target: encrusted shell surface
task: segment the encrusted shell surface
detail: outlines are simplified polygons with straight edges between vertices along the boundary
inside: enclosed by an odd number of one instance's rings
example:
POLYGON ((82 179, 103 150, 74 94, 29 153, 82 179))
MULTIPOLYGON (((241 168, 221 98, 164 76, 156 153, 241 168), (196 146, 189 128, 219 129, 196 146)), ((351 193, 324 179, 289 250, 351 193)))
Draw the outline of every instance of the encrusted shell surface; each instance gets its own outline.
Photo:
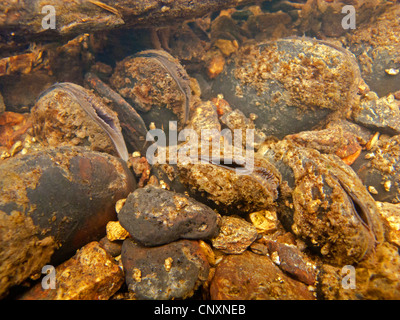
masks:
POLYGON ((258 116, 254 124, 266 134, 281 138, 286 135, 306 130, 317 124, 335 111, 339 111, 343 114, 348 113, 357 101, 357 87, 360 79, 360 72, 355 58, 349 51, 329 43, 308 38, 289 38, 264 43, 247 45, 243 46, 233 58, 233 62, 226 66, 224 71, 213 82, 214 95, 222 93, 228 102, 238 108, 248 117, 250 113, 254 113, 258 116))
POLYGON ((283 178, 287 183, 286 187, 292 190, 292 192, 283 192, 278 208, 282 222, 298 236, 306 240, 311 248, 316 248, 329 261, 338 265, 349 264, 360 261, 363 257, 372 252, 376 243, 383 241, 383 230, 375 202, 353 170, 334 155, 324 155, 315 150, 297 146, 289 141, 284 140, 265 150, 259 151, 277 165, 283 173, 283 178))
POLYGON ((254 156, 254 167, 248 170, 242 165, 237 164, 237 160, 243 160, 242 156, 235 159, 235 155, 225 159, 222 151, 220 157, 208 157, 208 155, 200 155, 192 162, 186 161, 178 157, 177 164, 168 164, 170 159, 167 157, 167 163, 155 163, 153 172, 161 179, 172 189, 179 192, 187 192, 197 200, 205 203, 211 207, 217 209, 220 213, 239 214, 254 212, 264 209, 273 204, 278 196, 278 187, 281 180, 281 176, 278 170, 265 159, 261 157, 254 156), (231 164, 223 164, 227 159, 230 160, 231 164))
POLYGON ((117 114, 111 110, 102 103, 101 99, 88 90, 78 85, 71 83, 60 83, 51 87, 40 95, 37 102, 31 111, 35 135, 43 144, 54 147, 59 146, 86 146, 95 151, 105 152, 114 155, 118 155, 125 160, 129 159, 117 114))
POLYGON ((116 201, 127 196, 135 187, 135 180, 124 162, 120 159, 104 153, 94 152, 82 147, 61 147, 57 148, 47 148, 21 156, 14 157, 1 162, 0 169, 0 251, 2 259, 0 259, 0 296, 11 286, 19 283, 32 274, 39 271, 51 258, 53 264, 58 263, 69 257, 79 248, 90 241, 99 239, 105 234, 107 221, 116 219, 115 208, 116 201))
POLYGON ((189 117, 191 98, 190 80, 185 70, 175 58, 165 51, 161 50, 148 50, 140 52, 133 56, 130 56, 119 62, 110 80, 111 85, 138 111, 147 125, 153 121, 158 128, 164 127, 167 131, 169 121, 178 121, 180 127, 188 121, 189 117))

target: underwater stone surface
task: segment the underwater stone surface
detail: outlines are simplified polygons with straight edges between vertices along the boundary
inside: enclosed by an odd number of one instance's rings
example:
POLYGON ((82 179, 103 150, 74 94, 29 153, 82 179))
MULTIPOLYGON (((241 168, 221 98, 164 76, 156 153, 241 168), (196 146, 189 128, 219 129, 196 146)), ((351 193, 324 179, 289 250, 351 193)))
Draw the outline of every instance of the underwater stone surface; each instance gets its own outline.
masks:
POLYGON ((355 288, 350 290, 348 288, 341 285, 343 277, 342 267, 336 267, 325 264, 321 267, 320 279, 321 297, 325 299, 332 300, 400 300, 400 256, 398 253, 398 248, 386 242, 377 246, 375 254, 366 259, 355 266, 355 288))
POLYGON ((146 246, 154 246, 168 243, 182 238, 189 239, 205 239, 214 236, 218 231, 218 215, 211 209, 205 205, 184 195, 152 186, 148 186, 138 189, 129 195, 126 202, 121 210, 118 214, 118 218, 121 224, 130 234, 137 241, 146 246))
POLYGON ((130 291, 133 291, 138 299, 166 300, 167 299, 182 299, 192 296, 194 292, 208 277, 210 267, 203 251, 197 241, 187 240, 181 240, 157 247, 143 247, 135 243, 130 239, 125 239, 123 245, 121 255, 126 277, 126 282, 130 291))
POLYGON ((74 256, 57 267, 55 271, 56 278, 55 280, 56 288, 52 289, 42 289, 42 283, 39 283, 21 296, 19 299, 24 300, 107 300, 120 288, 124 281, 124 275, 122 271, 115 260, 102 248, 98 242, 94 241, 81 248, 74 256))
MULTIPOLYGON (((375 18, 373 22, 358 26, 354 32, 347 34, 346 39, 347 45, 352 52, 356 55, 363 78, 372 91, 376 92, 379 97, 383 97, 400 89, 400 62, 398 55, 400 48, 400 8, 398 4, 390 7, 377 19, 375 18)), ((374 15, 378 12, 374 7, 374 15)))
POLYGON ((396 135, 390 138, 380 138, 375 146, 370 150, 363 153, 354 163, 352 167, 368 190, 372 187, 375 189, 371 195, 376 201, 382 201, 394 203, 400 203, 400 193, 399 189, 400 181, 400 166, 399 162, 400 152, 400 135, 396 135))
POLYGON ((312 293, 310 292, 305 284, 292 279, 282 272, 272 261, 268 256, 263 256, 246 251, 239 255, 231 255, 225 256, 221 262, 217 265, 216 271, 210 287, 211 300, 252 300, 256 299, 267 300, 311 300, 315 299, 312 293))
MULTIPOLYGON (((29 2, 0 0, 0 12, 5 24, 14 23, 12 27, 0 28, 0 85, 7 111, 0 118, 0 165, 38 149, 51 134, 33 136, 30 121, 32 113, 10 115, 9 111, 28 112, 38 94, 53 83, 65 81, 91 87, 105 105, 117 112, 129 153, 136 151, 127 163, 141 188, 149 184, 190 196, 222 214, 238 214, 241 222, 252 220, 259 234, 253 242, 254 228, 239 223, 220 229, 219 236, 228 247, 242 253, 226 256, 211 239, 197 242, 211 267, 206 281, 206 272, 196 272, 188 267, 196 260, 200 270, 201 260, 183 258, 190 250, 179 241, 169 243, 161 253, 161 247, 140 247, 143 251, 141 268, 133 268, 127 285, 110 297, 122 281, 111 277, 103 287, 108 299, 156 298, 165 287, 170 299, 188 299, 199 286, 194 299, 205 299, 222 297, 280 299, 310 298, 303 290, 306 284, 312 299, 398 299, 399 295, 399 203, 398 136, 398 105, 394 99, 400 100, 399 21, 399 2, 381 0, 355 1, 357 29, 345 30, 341 24, 344 15, 341 11, 347 0, 267 1, 257 4, 232 8, 180 24, 175 17, 184 19, 189 12, 202 15, 210 9, 244 1, 188 1, 138 0, 94 1, 54 0, 57 13, 57 30, 30 38, 28 34, 42 28, 41 16, 31 10, 40 5, 38 0, 29 2), (143 143, 148 128, 170 129, 161 122, 176 119, 181 126, 185 92, 179 89, 179 67, 171 72, 154 66, 156 54, 143 54, 142 50, 162 48, 177 58, 191 76, 190 87, 195 99, 190 104, 190 118, 186 124, 198 133, 207 128, 216 129, 216 139, 222 130, 255 128, 255 142, 247 145, 262 149, 267 160, 258 162, 258 170, 240 177, 234 170, 242 168, 237 158, 231 163, 217 155, 200 165, 173 164, 152 166, 144 156, 146 147, 143 143), (109 79, 117 62, 138 52, 136 65, 144 71, 144 82, 135 90, 144 103, 151 101, 146 124, 124 98, 114 91, 109 79), (343 264, 352 264, 356 269, 356 290, 343 289, 343 264), (172 92, 177 104, 157 105, 172 92), (112 28, 124 22, 124 27, 110 32, 92 32, 96 30, 112 28), (131 24, 148 25, 149 29, 130 29, 131 24), (175 275, 182 261, 187 261, 179 278, 175 275), (307 38, 284 38, 291 35, 315 37, 324 41, 307 38), (88 71, 99 72, 102 83, 88 71), (73 39, 68 36, 75 33, 83 34, 73 39)), ((51 236, 39 238, 40 229, 25 213, 14 211, 0 216, 2 248, 21 242, 1 257, 14 265, 2 269, 0 280, 16 277, 20 285, 9 292, 12 300, 15 290, 23 290, 40 275, 40 270, 21 283, 23 277, 39 265, 45 265, 56 244, 51 236)), ((62 132, 56 144, 101 146, 98 150, 113 154, 117 152, 103 132, 96 133, 90 120, 62 132)), ((100 245, 117 260, 121 269, 121 246, 127 233, 113 221, 106 227, 109 239, 103 238, 100 245)), ((54 129, 65 129, 52 116, 78 122, 86 117, 82 114, 71 114, 71 104, 67 102, 54 113, 46 111, 36 125, 50 122, 54 129)), ((69 277, 70 291, 65 289, 63 293, 72 295, 79 293, 72 288, 87 274, 91 283, 80 281, 79 290, 107 276, 105 268, 96 278, 87 267, 85 272, 69 277)), ((57 198, 60 205, 68 209, 68 202, 82 202, 86 189, 77 188, 77 195, 57 198)), ((47 215, 37 217, 45 225, 53 227, 61 215, 47 215)), ((92 188, 86 165, 78 172, 83 184, 92 188)), ((67 171, 73 166, 56 155, 54 164, 67 171)), ((82 262, 89 266, 98 262, 97 255, 85 255, 82 262)), ((118 213, 127 195, 114 208, 118 213)), ((114 259, 106 259, 102 264, 115 265, 114 259)), ((199 161, 209 155, 199 150, 199 161)), ((133 80, 129 72, 120 81, 133 80)), ((89 231, 95 221, 80 229, 89 231)), ((65 281, 69 274, 68 268, 62 273, 65 281)), ((61 219, 70 231, 67 217, 61 219)), ((234 216, 223 216, 222 220, 230 220, 234 216)), ((39 175, 41 170, 33 170, 32 175, 39 175)), ((114 188, 117 182, 103 188, 114 188)), ((172 222, 163 218, 162 223, 172 222)))
POLYGON ((394 99, 393 95, 385 97, 379 99, 363 100, 360 105, 358 109, 353 113, 353 118, 355 122, 373 130, 392 135, 400 134, 400 101, 394 99))
POLYGON ((282 243, 275 241, 267 240, 262 241, 268 249, 269 256, 272 257, 273 262, 277 265, 284 271, 290 274, 293 278, 302 282, 309 285, 314 285, 316 280, 316 276, 315 265, 305 257, 305 255, 295 246, 282 243))
POLYGON ((250 223, 241 218, 232 216, 222 216, 221 221, 220 231, 218 236, 212 239, 212 244, 214 248, 218 249, 227 254, 239 254, 243 252, 254 242, 257 237, 257 231, 255 227, 250 223))

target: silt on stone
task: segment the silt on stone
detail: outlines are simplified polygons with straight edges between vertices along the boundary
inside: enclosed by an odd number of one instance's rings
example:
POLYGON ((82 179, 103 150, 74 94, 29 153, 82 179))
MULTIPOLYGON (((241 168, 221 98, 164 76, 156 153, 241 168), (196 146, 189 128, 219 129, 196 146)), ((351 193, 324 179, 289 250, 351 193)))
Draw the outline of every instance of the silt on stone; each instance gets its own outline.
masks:
POLYGON ((129 195, 123 207, 118 214, 119 223, 129 232, 133 239, 146 246, 154 246, 164 244, 181 239, 206 239, 216 235, 218 228, 218 216, 215 212, 205 205, 185 195, 166 190, 152 186, 148 186, 138 189, 129 195))
POLYGON ((130 239, 125 239, 123 245, 121 255, 126 277, 126 282, 130 291, 133 291, 138 299, 153 300, 184 299, 193 295, 195 290, 203 283, 207 280, 210 268, 205 254, 197 241, 187 240, 181 240, 157 247, 143 247, 135 243, 130 239))

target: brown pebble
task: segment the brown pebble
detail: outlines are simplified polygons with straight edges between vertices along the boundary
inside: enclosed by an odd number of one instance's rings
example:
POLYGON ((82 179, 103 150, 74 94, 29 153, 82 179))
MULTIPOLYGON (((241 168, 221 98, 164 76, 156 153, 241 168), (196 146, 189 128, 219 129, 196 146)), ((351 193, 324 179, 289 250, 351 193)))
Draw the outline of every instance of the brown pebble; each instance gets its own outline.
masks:
POLYGON ((119 256, 121 254, 121 250, 123 241, 118 240, 116 241, 110 241, 105 235, 99 242, 100 246, 108 253, 112 256, 115 257, 119 256))
POLYGON ((220 232, 217 237, 212 239, 212 243, 213 247, 220 250, 225 253, 230 254, 239 254, 246 250, 248 246, 256 240, 257 236, 257 231, 255 227, 250 223, 241 218, 230 216, 223 216, 221 220, 220 232))
POLYGON ((58 266, 55 271, 56 279, 55 281, 56 289, 42 289, 42 283, 39 283, 19 298, 22 300, 107 300, 120 288, 124 280, 123 273, 114 259, 102 248, 98 242, 91 242, 82 248, 70 259, 58 266))
POLYGON ((316 279, 315 266, 309 261, 305 257, 300 251, 297 247, 288 245, 274 241, 266 240, 265 243, 268 248, 269 253, 271 257, 275 254, 277 261, 273 260, 281 269, 290 274, 295 278, 300 281, 308 285, 313 285, 316 279))
POLYGON ((210 268, 203 250, 197 241, 183 240, 173 242, 162 246, 154 247, 143 247, 135 243, 130 239, 126 239, 123 244, 121 255, 126 277, 126 282, 130 291, 134 292, 137 299, 153 299, 157 300, 176 299, 183 299, 192 296, 201 283, 205 282, 208 278, 210 268))
POLYGON ((314 300, 314 297, 305 284, 292 279, 284 274, 272 261, 268 256, 259 255, 246 251, 239 255, 227 255, 217 266, 215 274, 210 286, 210 295, 212 300, 251 300, 255 299, 266 300, 276 299, 283 300, 314 300))

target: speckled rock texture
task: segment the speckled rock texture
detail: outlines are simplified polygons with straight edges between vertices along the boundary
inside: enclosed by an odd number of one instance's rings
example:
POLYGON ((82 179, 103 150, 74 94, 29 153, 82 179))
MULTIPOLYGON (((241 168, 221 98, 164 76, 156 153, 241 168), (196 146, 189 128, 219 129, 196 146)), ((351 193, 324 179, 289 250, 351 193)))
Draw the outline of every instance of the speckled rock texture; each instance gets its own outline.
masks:
POLYGON ((140 246, 129 239, 124 241, 121 255, 126 277, 126 282, 130 291, 133 291, 138 299, 156 299, 160 300, 171 299, 182 299, 192 296, 195 290, 208 278, 209 270, 209 265, 205 254, 197 241, 185 240, 176 241, 162 246, 149 248, 140 246))
POLYGON ((146 186, 145 188, 141 188, 129 195, 125 204, 119 213, 118 218, 122 226, 129 232, 133 239, 146 246, 154 246, 168 243, 182 238, 191 239, 205 239, 214 236, 218 231, 218 216, 215 212, 205 205, 194 200, 184 195, 152 186, 146 186))

